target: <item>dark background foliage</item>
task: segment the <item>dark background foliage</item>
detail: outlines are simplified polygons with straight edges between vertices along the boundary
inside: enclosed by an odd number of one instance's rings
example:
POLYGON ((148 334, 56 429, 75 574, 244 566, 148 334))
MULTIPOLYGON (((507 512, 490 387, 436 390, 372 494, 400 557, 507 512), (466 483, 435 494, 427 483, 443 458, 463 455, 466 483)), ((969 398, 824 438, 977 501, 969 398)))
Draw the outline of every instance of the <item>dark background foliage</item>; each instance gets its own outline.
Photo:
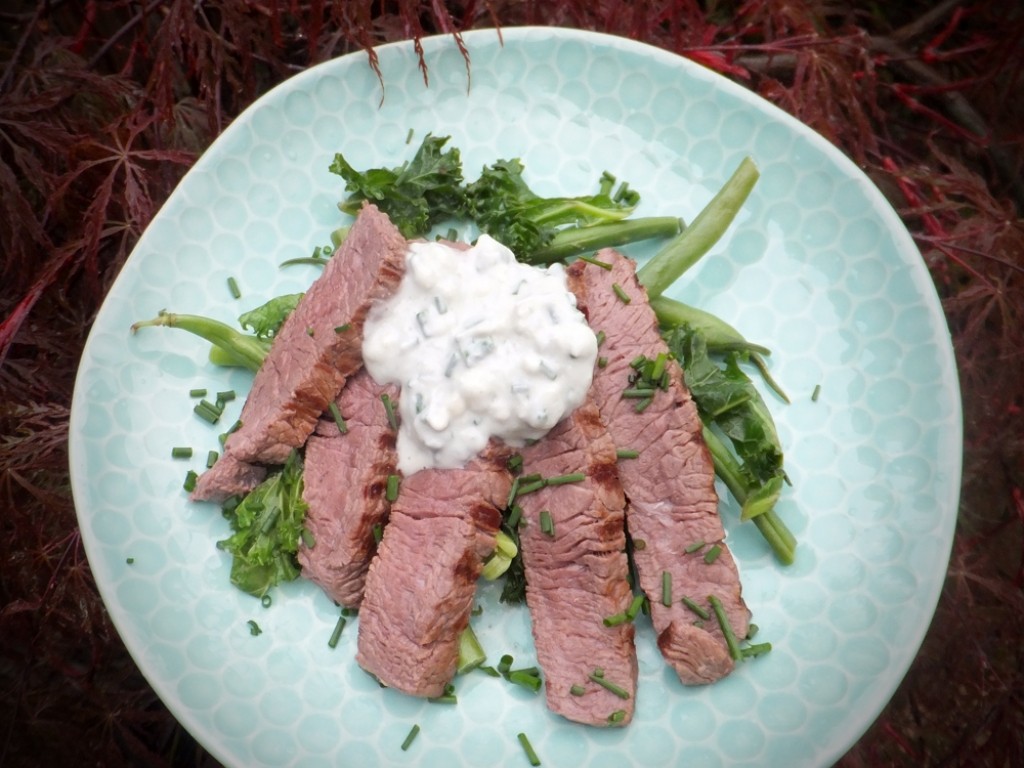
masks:
POLYGON ((213 761, 174 721, 135 667, 108 619, 85 560, 69 490, 67 459, 68 412, 78 357, 96 310, 138 237, 191 163, 239 112, 266 90, 309 65, 352 51, 371 52, 381 42, 447 33, 458 46, 460 29, 528 24, 575 26, 640 39, 685 55, 741 83, 805 121, 851 156, 878 184, 911 230, 943 301, 957 353, 965 405, 965 471, 957 532, 944 591, 921 653, 889 705, 841 766, 1024 765, 1024 363, 1024 237, 1021 139, 1024 135, 1024 17, 1018 5, 1000 0, 848 4, 818 0, 517 0, 346 0, 73 0, 32 3, 9 0, 0 9, 0 583, 0 765, 213 765, 213 761))

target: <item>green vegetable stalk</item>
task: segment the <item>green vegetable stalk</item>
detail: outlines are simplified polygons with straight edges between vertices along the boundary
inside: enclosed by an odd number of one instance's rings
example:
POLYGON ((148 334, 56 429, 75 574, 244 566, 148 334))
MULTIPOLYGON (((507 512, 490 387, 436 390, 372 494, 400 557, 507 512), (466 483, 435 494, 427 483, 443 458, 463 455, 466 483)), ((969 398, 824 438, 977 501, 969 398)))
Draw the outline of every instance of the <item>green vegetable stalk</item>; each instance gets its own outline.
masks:
POLYGON ((254 334, 246 334, 220 321, 199 315, 172 313, 161 310, 155 318, 134 323, 130 329, 133 334, 143 327, 165 327, 182 329, 211 342, 210 359, 216 365, 244 367, 254 372, 258 370, 269 351, 273 339, 283 323, 302 297, 300 293, 276 297, 239 317, 241 328, 251 328, 254 334))
POLYGON ((658 297, 706 253, 724 234, 748 196, 759 177, 759 171, 751 158, 745 157, 729 179, 693 221, 637 271, 637 276, 651 297, 658 297))
POLYGON ((426 135, 412 160, 396 168, 373 168, 360 172, 338 153, 329 169, 345 179, 347 196, 339 205, 342 211, 355 215, 365 200, 375 202, 407 238, 425 237, 438 224, 449 219, 469 219, 482 231, 511 249, 520 261, 537 264, 553 263, 587 252, 653 238, 672 237, 681 231, 680 221, 674 217, 629 218, 641 200, 639 194, 607 173, 601 176, 597 193, 590 195, 545 198, 532 191, 523 178, 523 164, 519 159, 501 160, 483 168, 477 181, 464 185, 460 154, 457 149, 443 149, 449 138, 426 135))

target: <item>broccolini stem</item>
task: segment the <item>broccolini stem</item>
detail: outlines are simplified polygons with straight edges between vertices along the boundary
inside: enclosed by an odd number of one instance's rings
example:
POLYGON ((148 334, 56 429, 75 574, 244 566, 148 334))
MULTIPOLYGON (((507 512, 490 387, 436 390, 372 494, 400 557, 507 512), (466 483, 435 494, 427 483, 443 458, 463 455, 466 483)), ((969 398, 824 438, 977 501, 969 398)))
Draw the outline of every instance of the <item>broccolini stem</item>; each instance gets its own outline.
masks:
POLYGON ((171 313, 162 309, 154 319, 134 323, 129 330, 135 334, 140 328, 161 326, 181 329, 194 334, 210 342, 219 353, 215 355, 211 349, 211 359, 222 365, 231 365, 243 367, 255 372, 261 365, 269 350, 270 340, 259 339, 255 336, 243 333, 220 321, 198 315, 171 313))
POLYGON ((759 170, 751 158, 745 157, 731 177, 691 223, 669 242, 649 261, 638 270, 637 277, 646 288, 651 298, 661 295, 684 272, 701 258, 724 234, 748 196, 759 176, 759 170))
POLYGON ((715 315, 666 296, 660 295, 650 299, 650 304, 661 326, 667 328, 686 325, 701 334, 705 340, 709 351, 720 352, 735 351, 757 353, 763 355, 770 355, 770 350, 763 346, 750 342, 735 328, 715 315))
POLYGON ((529 264, 549 264, 559 262, 574 256, 608 247, 613 247, 649 239, 671 237, 680 232, 681 220, 675 217, 639 217, 641 218, 576 227, 569 227, 558 231, 547 245, 521 259, 529 264))

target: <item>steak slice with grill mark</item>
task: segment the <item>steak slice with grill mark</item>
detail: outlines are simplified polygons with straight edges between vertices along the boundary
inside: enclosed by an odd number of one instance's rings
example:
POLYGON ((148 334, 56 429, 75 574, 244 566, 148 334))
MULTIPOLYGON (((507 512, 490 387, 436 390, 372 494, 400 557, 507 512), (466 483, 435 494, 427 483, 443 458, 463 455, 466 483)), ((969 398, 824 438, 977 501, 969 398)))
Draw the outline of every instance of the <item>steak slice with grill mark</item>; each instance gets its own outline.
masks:
POLYGON ((228 437, 224 450, 242 462, 282 464, 291 450, 304 444, 317 422, 341 390, 347 378, 362 366, 361 346, 364 320, 371 305, 394 292, 403 274, 407 244, 388 217, 371 204, 365 204, 354 222, 346 239, 284 323, 255 379, 240 415, 241 426, 228 437))
POLYGON ((212 467, 201 474, 197 480, 196 485, 189 497, 193 501, 209 501, 222 502, 233 496, 245 496, 263 481, 267 475, 266 467, 241 461, 226 452, 216 460, 212 467))
POLYGON ((545 690, 548 708, 572 721, 596 726, 627 725, 634 716, 638 670, 632 622, 608 627, 602 621, 607 617, 626 611, 632 600, 626 551, 624 497, 616 469, 616 449, 593 402, 588 399, 542 440, 522 449, 523 473, 549 477, 584 472, 584 481, 550 486, 517 498, 526 524, 519 530, 526 581, 526 596, 538 660, 545 677, 545 690), (629 697, 624 699, 589 678, 596 669, 604 670, 604 678, 620 687, 629 697), (550 513, 554 529, 553 536, 542 532, 538 517, 543 509, 550 513), (583 695, 572 695, 572 686, 583 686, 583 695), (623 713, 610 720, 612 713, 623 713))
POLYGON ((492 448, 460 469, 425 469, 404 478, 375 557, 370 564, 358 620, 357 663, 384 685, 411 695, 432 698, 441 696, 457 670, 459 637, 469 623, 478 578, 485 558, 493 552, 501 516, 511 485, 506 450, 492 448))
POLYGON ((634 560, 642 589, 649 597, 652 620, 662 655, 686 684, 710 683, 728 674, 735 667, 715 617, 703 623, 680 600, 685 596, 708 608, 708 596, 720 598, 731 628, 739 638, 746 635, 750 613, 743 600, 738 570, 724 539, 725 535, 718 512, 712 459, 701 437, 702 423, 674 359, 667 364, 670 380, 667 391, 658 391, 647 408, 638 413, 635 400, 621 396, 630 385, 631 362, 640 355, 652 359, 668 351, 632 261, 612 249, 604 249, 595 257, 612 269, 579 261, 568 267, 568 282, 592 328, 606 335, 600 353, 607 363, 596 369, 592 392, 617 448, 638 450, 638 458, 619 461, 618 469, 628 502, 627 527, 635 545, 634 560), (671 580, 671 606, 662 605, 663 574, 668 572, 671 580), (704 553, 717 544, 721 553, 710 565, 704 562, 704 553), (616 285, 631 299, 628 304, 616 294, 616 285), (702 548, 688 554, 687 547, 704 541, 702 548))
POLYGON ((300 545, 298 555, 303 576, 317 584, 336 602, 346 607, 357 608, 361 602, 367 569, 376 551, 375 526, 384 526, 390 505, 386 497, 387 478, 396 472, 395 432, 389 421, 382 397, 386 395, 397 402, 397 387, 377 384, 363 368, 349 380, 337 399, 339 410, 345 420, 346 430, 343 434, 333 417, 323 417, 306 443, 303 495, 308 507, 304 524, 313 537, 313 546, 300 545))

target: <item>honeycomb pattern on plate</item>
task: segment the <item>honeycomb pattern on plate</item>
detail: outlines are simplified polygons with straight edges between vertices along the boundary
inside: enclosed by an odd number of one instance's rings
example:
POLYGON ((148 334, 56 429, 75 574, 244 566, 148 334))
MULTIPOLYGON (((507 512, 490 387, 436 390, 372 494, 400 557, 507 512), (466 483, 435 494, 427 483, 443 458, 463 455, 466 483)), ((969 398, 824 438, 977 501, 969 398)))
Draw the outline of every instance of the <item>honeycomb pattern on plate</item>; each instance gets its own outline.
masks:
MULTIPOLYGON (((941 585, 959 490, 960 404, 947 331, 926 270, 895 215, 863 175, 815 134, 739 88, 685 60, 621 39, 556 29, 527 29, 467 34, 472 78, 450 38, 425 40, 430 80, 425 86, 410 44, 380 49, 383 87, 360 53, 299 74, 258 101, 202 157, 147 230, 101 310, 83 358, 72 417, 72 472, 82 531, 97 581, 125 642, 162 698, 203 744, 228 765, 525 765, 516 734, 526 732, 546 766, 826 765, 843 752, 879 712, 917 651, 941 585), (778 567, 751 526, 739 526, 731 503, 722 508, 760 635, 775 648, 712 687, 685 689, 660 663, 649 624, 639 622, 641 680, 635 721, 627 730, 587 730, 548 714, 541 698, 478 673, 458 680, 458 706, 431 705, 380 688, 353 663, 357 622, 351 619, 336 649, 327 646, 339 609, 307 582, 279 589, 269 609, 229 586, 227 560, 213 543, 228 531, 216 508, 188 503, 180 486, 187 468, 200 469, 220 430, 192 417, 189 388, 248 390, 250 377, 208 365, 202 342, 179 332, 155 329, 129 336, 129 324, 166 308, 229 320, 274 295, 302 290, 315 277, 315 267, 278 268, 285 258, 307 255, 344 221, 336 208, 343 184, 326 170, 336 150, 358 167, 399 164, 427 132, 454 137, 470 174, 497 157, 522 157, 534 187, 544 193, 589 191, 607 168, 643 194, 641 213, 693 216, 748 153, 759 163, 763 177, 727 238, 673 291, 719 315, 773 349, 771 369, 793 400, 773 405, 793 482, 779 509, 801 541, 797 563, 778 567), (193 460, 172 460, 169 449, 180 444, 197 448, 193 460), (422 730, 407 752, 399 748, 414 723, 422 730), (231 298, 227 278, 237 279, 242 298, 231 298)), ((519 664, 533 661, 526 611, 498 605, 494 588, 482 589, 478 633, 492 657, 511 652, 519 664)), ((240 400, 229 405, 225 425, 236 418, 240 400)))

